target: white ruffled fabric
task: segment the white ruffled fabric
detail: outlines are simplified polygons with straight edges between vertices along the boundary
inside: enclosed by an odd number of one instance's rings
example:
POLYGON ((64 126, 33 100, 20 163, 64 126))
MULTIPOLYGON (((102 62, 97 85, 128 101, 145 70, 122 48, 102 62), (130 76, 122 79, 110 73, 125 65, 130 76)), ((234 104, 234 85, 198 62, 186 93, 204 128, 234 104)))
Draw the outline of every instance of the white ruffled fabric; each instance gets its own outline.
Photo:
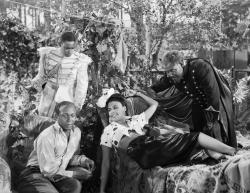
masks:
POLYGON ((111 89, 103 89, 102 94, 102 96, 98 99, 97 103, 96 103, 98 107, 103 108, 107 105, 106 104, 107 100, 111 97, 110 96, 114 94, 115 92, 114 88, 109 88, 111 89))

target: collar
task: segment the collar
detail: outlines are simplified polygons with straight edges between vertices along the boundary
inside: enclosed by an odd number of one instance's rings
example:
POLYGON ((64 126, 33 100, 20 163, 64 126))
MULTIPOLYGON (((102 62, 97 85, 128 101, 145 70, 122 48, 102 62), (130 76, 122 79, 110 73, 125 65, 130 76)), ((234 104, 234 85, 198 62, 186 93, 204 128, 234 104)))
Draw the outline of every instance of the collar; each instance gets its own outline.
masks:
POLYGON ((120 126, 126 128, 128 128, 130 126, 130 122, 127 122, 128 126, 128 127, 117 122, 112 122, 111 125, 116 126, 120 126))
POLYGON ((191 61, 188 60, 187 59, 183 65, 183 78, 181 78, 185 80, 186 79, 188 75, 189 63, 191 61))
MULTIPOLYGON (((59 124, 57 120, 54 125, 54 129, 58 131, 59 132, 64 132, 60 125, 59 124)), ((74 125, 71 131, 75 132, 74 131, 76 126, 74 125)))

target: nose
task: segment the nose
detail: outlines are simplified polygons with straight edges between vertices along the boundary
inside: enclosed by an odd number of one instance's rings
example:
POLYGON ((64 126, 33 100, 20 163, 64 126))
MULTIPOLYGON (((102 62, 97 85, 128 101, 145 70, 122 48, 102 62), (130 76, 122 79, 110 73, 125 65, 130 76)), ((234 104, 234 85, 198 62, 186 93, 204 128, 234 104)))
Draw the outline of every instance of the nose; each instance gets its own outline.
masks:
POLYGON ((69 122, 73 122, 75 119, 76 118, 70 115, 69 114, 66 118, 66 121, 69 122))
POLYGON ((109 116, 112 116, 113 115, 115 111, 114 110, 110 110, 109 112, 109 116))

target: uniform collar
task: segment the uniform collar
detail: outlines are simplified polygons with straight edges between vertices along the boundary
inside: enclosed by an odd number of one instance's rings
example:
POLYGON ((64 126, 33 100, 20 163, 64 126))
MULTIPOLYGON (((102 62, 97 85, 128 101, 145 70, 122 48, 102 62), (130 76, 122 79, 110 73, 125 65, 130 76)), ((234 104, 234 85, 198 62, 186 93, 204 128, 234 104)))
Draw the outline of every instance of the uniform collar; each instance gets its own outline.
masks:
POLYGON ((185 60, 184 64, 183 65, 183 78, 185 81, 186 77, 187 79, 188 73, 190 62, 190 60, 185 60))

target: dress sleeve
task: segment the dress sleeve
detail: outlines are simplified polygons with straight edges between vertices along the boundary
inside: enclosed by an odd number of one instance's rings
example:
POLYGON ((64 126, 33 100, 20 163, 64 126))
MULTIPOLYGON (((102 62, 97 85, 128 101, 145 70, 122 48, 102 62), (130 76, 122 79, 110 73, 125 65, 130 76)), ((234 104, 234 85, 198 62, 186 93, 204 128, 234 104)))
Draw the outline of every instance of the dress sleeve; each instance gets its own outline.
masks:
POLYGON ((111 125, 108 126, 105 128, 101 137, 101 141, 100 144, 111 148, 112 146, 112 137, 113 131, 111 127, 109 126, 111 125))
POLYGON ((85 101, 88 87, 88 65, 93 61, 89 57, 85 55, 81 55, 80 58, 80 65, 77 72, 77 83, 76 87, 75 94, 74 102, 77 107, 81 108, 85 101))
POLYGON ((144 133, 143 128, 147 123, 148 125, 148 120, 147 120, 144 112, 138 115, 132 116, 131 124, 131 128, 135 130, 137 133, 143 135, 144 133))
POLYGON ((45 58, 47 53, 56 48, 52 47, 41 47, 43 48, 39 48, 38 51, 40 56, 39 63, 38 74, 33 78, 31 83, 34 88, 39 92, 42 90, 42 86, 45 82, 46 83, 45 73, 44 66, 45 58))

